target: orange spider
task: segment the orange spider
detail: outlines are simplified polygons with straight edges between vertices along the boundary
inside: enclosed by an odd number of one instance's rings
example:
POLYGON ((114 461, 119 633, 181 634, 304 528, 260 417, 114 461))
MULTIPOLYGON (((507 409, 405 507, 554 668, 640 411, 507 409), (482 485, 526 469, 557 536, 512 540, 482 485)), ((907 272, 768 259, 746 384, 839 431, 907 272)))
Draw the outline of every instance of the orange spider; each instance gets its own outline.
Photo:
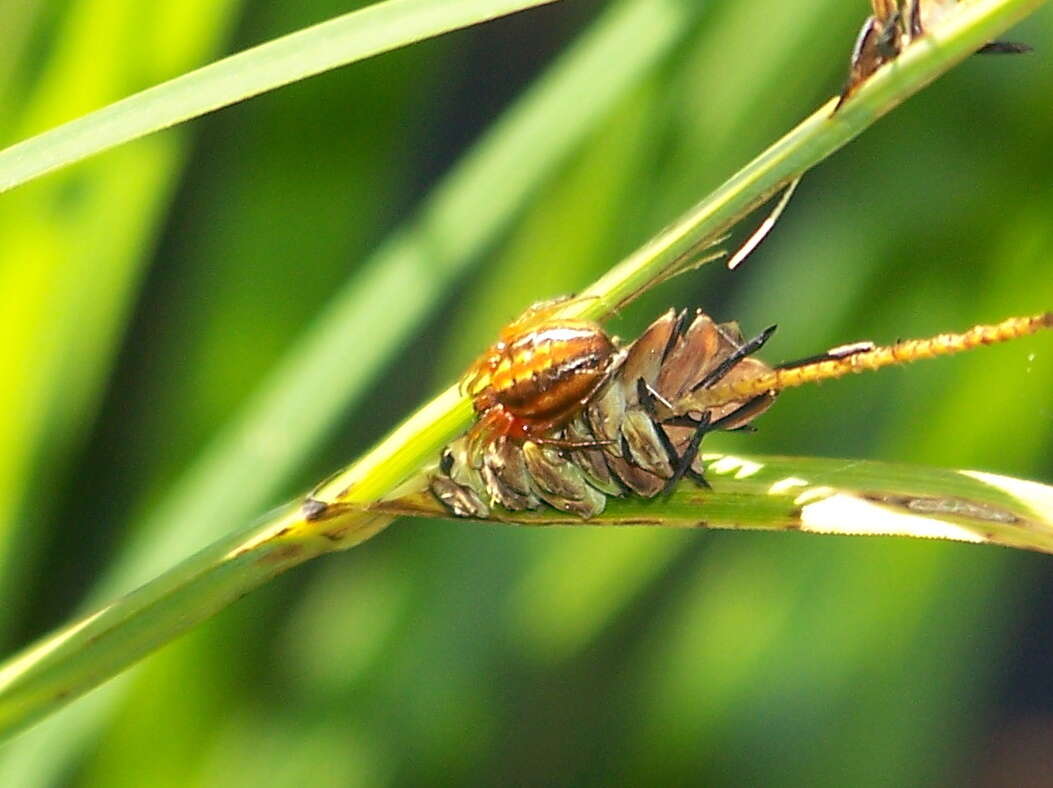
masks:
POLYGON ((559 317, 557 313, 567 305, 566 299, 536 303, 513 322, 503 328, 497 341, 471 365, 462 380, 462 389, 471 396, 479 419, 470 431, 471 446, 479 446, 482 442, 500 438, 568 446, 573 443, 546 437, 572 419, 609 376, 619 355, 616 345, 597 323, 585 320, 559 317))

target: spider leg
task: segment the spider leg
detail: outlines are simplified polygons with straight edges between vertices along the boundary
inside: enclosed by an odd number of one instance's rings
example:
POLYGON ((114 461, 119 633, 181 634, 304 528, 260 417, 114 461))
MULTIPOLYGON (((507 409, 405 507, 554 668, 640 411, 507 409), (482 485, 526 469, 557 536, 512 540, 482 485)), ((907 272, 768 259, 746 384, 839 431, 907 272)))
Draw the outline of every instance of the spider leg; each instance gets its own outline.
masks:
POLYGON ((921 18, 920 0, 910 0, 908 13, 909 17, 909 29, 911 40, 912 40, 924 34, 924 30, 921 18))
POLYGON ((689 478, 701 487, 707 490, 712 490, 712 487, 703 474, 689 467, 684 477, 689 478))
MULTIPOLYGON (((662 494, 669 494, 691 469, 699 451, 702 440, 706 433, 711 431, 710 414, 706 411, 696 425, 696 429, 686 447, 683 454, 677 458, 673 476, 667 481, 662 494)), ((702 474, 695 472, 697 480, 708 489, 709 485, 702 474)), ((664 434, 663 430, 659 430, 660 434, 664 434)))
MULTIPOLYGON (((900 53, 904 22, 898 3, 893 0, 872 0, 873 15, 866 19, 857 37, 850 60, 849 76, 834 109, 834 113, 883 65, 895 59, 900 53)), ((909 12, 910 16, 908 23, 913 31, 915 25, 919 30, 921 25, 917 2, 914 2, 909 12)))
POLYGON ((850 59, 849 75, 840 93, 833 111, 834 115, 858 88, 880 65, 881 59, 876 47, 875 40, 880 34, 877 20, 872 16, 866 19, 857 37, 850 59))
POLYGON ((740 361, 756 352, 766 344, 778 327, 773 325, 764 330, 761 334, 747 342, 731 354, 691 389, 696 392, 698 389, 711 387, 718 382, 740 361))
POLYGON ((895 8, 887 18, 879 20, 879 32, 875 42, 875 49, 881 57, 887 60, 892 60, 900 54, 899 37, 901 26, 901 16, 899 10, 895 8))
POLYGON ((665 362, 669 355, 676 345, 677 341, 683 336, 688 324, 689 310, 686 308, 677 313, 674 325, 670 333, 669 339, 662 355, 662 361, 665 362))
POLYGON ((993 41, 981 47, 976 54, 991 55, 1016 54, 1025 54, 1033 51, 1033 47, 1027 44, 1018 42, 998 41, 993 41))
POLYGON ((661 424, 668 426, 679 427, 688 427, 693 428, 697 426, 700 421, 686 414, 684 415, 671 417, 661 421, 661 424))
POLYGON ((856 354, 874 350, 876 346, 869 340, 855 343, 843 345, 815 355, 779 364, 774 368, 779 370, 792 369, 817 363, 842 360, 856 354))
MULTIPOLYGON (((639 378, 637 382, 637 392, 639 400, 646 414, 652 419, 656 427, 655 431, 670 462, 674 469, 679 468, 682 458, 663 428, 663 424, 672 424, 672 420, 662 421, 658 417, 656 403, 660 401, 671 409, 671 405, 652 387, 643 378, 639 378)), ((698 422, 690 419, 687 424, 677 425, 696 427, 698 422)))
POLYGON ((533 326, 539 326, 551 319, 558 316, 561 312, 574 303, 598 300, 600 296, 592 295, 566 295, 536 302, 531 305, 513 321, 506 326, 502 333, 508 335, 519 333, 530 330, 533 326))
MULTIPOLYGON (((674 475, 667 483, 664 492, 671 492, 672 488, 686 475, 707 489, 712 489, 703 474, 693 470, 693 465, 705 434, 726 429, 726 425, 752 415, 759 415, 767 406, 769 398, 766 393, 751 399, 727 415, 711 423, 709 412, 704 413, 700 420, 691 422, 697 428, 684 452, 679 458, 674 475)), ((746 424, 733 429, 748 429, 752 425, 746 424)), ((668 420, 665 424, 673 424, 673 420, 668 420)))
POLYGON ((465 435, 466 454, 472 464, 476 467, 481 463, 482 452, 488 442, 496 439, 505 433, 508 417, 501 407, 492 407, 482 413, 465 435))
MULTIPOLYGON (((728 430, 727 426, 743 418, 753 418, 763 413, 770 401, 770 396, 767 392, 752 398, 730 413, 713 423, 710 431, 717 431, 728 430)), ((748 427, 752 425, 746 424, 742 427, 748 427)))
POLYGON ((659 404, 671 410, 673 407, 671 403, 641 377, 637 381, 637 391, 638 399, 647 414, 657 421, 658 420, 657 405, 659 404))

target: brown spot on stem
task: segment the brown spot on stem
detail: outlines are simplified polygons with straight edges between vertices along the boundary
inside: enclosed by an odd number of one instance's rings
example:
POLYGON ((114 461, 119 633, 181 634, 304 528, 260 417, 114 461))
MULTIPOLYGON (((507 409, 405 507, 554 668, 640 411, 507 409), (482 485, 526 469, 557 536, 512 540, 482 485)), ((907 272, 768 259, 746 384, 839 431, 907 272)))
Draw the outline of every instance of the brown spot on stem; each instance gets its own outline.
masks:
POLYGON ((311 498, 306 498, 303 504, 302 508, 304 519, 309 522, 320 522, 332 519, 348 511, 352 507, 346 504, 338 502, 330 502, 328 503, 311 498))
POLYGON ((262 565, 273 564, 281 564, 291 560, 303 553, 303 545, 296 543, 288 543, 276 547, 268 552, 259 559, 258 563, 262 565))
POLYGON ((960 519, 1008 524, 1020 524, 1021 520, 1017 515, 989 504, 951 496, 942 497, 921 496, 917 497, 882 493, 868 493, 861 496, 868 501, 904 509, 912 513, 919 514, 952 517, 960 519))
POLYGON ((343 527, 327 530, 322 532, 323 537, 333 542, 339 542, 346 537, 349 530, 349 526, 343 526, 343 527))

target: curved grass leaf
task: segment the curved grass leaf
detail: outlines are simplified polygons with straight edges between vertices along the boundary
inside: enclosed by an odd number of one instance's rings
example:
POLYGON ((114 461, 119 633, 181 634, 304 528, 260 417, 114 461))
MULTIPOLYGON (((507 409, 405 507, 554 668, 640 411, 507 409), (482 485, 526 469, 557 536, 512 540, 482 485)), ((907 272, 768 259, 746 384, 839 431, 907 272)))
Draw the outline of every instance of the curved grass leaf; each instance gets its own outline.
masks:
POLYGON ((158 85, 20 143, 0 152, 0 193, 54 170, 118 145, 290 83, 421 40, 556 0, 387 0, 249 49, 158 85))
MULTIPOLYGON (((712 492, 684 482, 672 496, 646 500, 637 497, 609 500, 606 512, 588 521, 551 509, 494 515, 492 522, 526 525, 630 525, 747 530, 786 530, 812 533, 869 536, 906 536, 982 543, 1053 553, 1053 486, 977 471, 960 471, 863 460, 706 454, 707 478, 713 486, 712 492)), ((387 514, 438 517, 449 516, 431 494, 420 492, 372 506, 370 510, 387 514)))
MULTIPOLYGON (((24 590, 40 573, 38 562, 50 537, 48 525, 62 497, 55 492, 69 479, 70 466, 99 407, 134 298, 185 157, 187 136, 176 132, 124 147, 0 200, 0 228, 5 254, 0 270, 0 378, 11 382, 0 393, 0 592, 8 603, 0 606, 0 648, 10 648, 22 607, 35 595, 24 590)), ((15 71, 20 74, 34 61, 40 74, 23 93, 0 86, 0 137, 47 124, 47 119, 101 104, 125 93, 129 84, 143 84, 209 60, 219 49, 240 0, 194 0, 181 4, 178 12, 160 12, 140 21, 141 8, 132 0, 118 0, 102 15, 95 0, 75 0, 52 34, 53 44, 39 61, 25 53, 15 71), (144 50, 142 57, 128 58, 135 45, 156 36, 161 43, 144 50), (173 18, 182 13, 195 20, 192 25, 179 25, 173 18), (94 78, 87 78, 83 61, 91 62, 94 78)), ((27 3, 25 13, 39 12, 41 3, 27 3)))

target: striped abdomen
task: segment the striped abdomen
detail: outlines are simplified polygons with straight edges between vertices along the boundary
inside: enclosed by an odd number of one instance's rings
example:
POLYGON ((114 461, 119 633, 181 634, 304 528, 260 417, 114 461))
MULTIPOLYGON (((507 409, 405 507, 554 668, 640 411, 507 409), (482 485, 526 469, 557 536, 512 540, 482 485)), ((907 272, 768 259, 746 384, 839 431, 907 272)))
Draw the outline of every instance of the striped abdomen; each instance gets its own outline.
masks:
POLYGON ((616 350, 612 342, 598 326, 581 321, 561 321, 506 339, 495 351, 491 359, 491 374, 486 399, 503 407, 509 414, 525 421, 558 424, 571 417, 604 380, 616 350))

